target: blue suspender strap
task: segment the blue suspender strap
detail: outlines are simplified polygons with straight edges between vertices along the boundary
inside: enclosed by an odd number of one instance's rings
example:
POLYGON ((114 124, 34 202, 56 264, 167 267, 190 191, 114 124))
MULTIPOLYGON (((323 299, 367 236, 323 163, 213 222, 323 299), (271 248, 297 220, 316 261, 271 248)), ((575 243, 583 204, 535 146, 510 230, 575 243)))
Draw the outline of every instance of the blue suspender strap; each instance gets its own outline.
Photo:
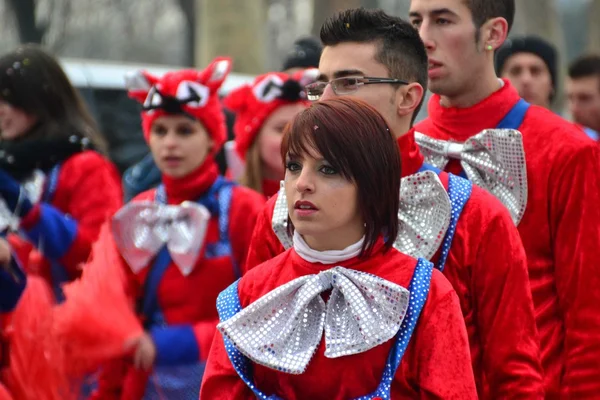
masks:
POLYGON ((166 270, 171 262, 171 257, 166 246, 164 246, 157 255, 149 271, 144 284, 141 308, 142 315, 145 316, 144 327, 148 328, 156 323, 157 312, 159 311, 158 298, 157 293, 159 285, 166 270))
POLYGON ((441 172, 442 171, 438 168, 430 164, 424 163, 423 164, 419 170, 417 171, 419 172, 430 171, 434 172, 439 175, 441 172))
POLYGON ((58 164, 53 167, 48 175, 48 178, 45 184, 44 192, 43 197, 43 201, 49 203, 53 198, 55 194, 57 189, 59 176, 60 172, 60 164, 58 164))
POLYGON ((518 129, 521 125, 524 119, 526 113, 530 105, 524 99, 520 99, 515 105, 505 116, 496 127, 498 129, 518 129))
MULTIPOLYGON (((409 306, 406 315, 396 336, 394 344, 388 356, 382 379, 375 393, 358 398, 357 400, 370 400, 375 398, 390 399, 391 394, 391 384, 416 326, 429 292, 433 264, 425 259, 419 259, 409 286, 410 296, 409 306)), ((223 337, 225 348, 232 365, 242 380, 253 392, 259 399, 268 400, 280 399, 275 396, 268 396, 261 392, 254 384, 252 377, 252 363, 227 338, 223 337)), ((238 293, 238 280, 220 294, 217 300, 217 308, 221 322, 227 320, 242 310, 238 293)))
MULTIPOLYGON (((248 358, 241 353, 229 339, 223 337, 225 348, 231 363, 235 370, 242 380, 253 392, 259 399, 266 400, 274 400, 279 398, 272 396, 268 396, 262 393, 254 384, 252 377, 252 365, 248 358)), ((238 293, 238 280, 232 284, 217 297, 217 310, 219 315, 220 321, 226 321, 242 310, 238 293)))
POLYGON ((464 207, 464 206, 470 197, 472 190, 472 183, 468 180, 449 174, 449 182, 448 193, 452 208, 450 223, 443 241, 441 255, 436 267, 438 270, 443 271, 453 240, 456 231, 456 227, 464 207))

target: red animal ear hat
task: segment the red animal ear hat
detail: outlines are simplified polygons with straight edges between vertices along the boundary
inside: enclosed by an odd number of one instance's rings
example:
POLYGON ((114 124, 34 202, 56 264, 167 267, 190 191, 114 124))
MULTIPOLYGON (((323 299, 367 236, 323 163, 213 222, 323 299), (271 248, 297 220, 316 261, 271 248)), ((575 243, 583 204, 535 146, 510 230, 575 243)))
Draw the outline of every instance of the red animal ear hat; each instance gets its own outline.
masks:
POLYGON ((137 71, 126 76, 126 85, 130 97, 136 100, 143 105, 142 118, 142 126, 145 138, 148 140, 152 124, 157 118, 165 115, 180 114, 186 115, 201 122, 215 143, 214 149, 215 153, 220 149, 227 137, 224 112, 218 96, 218 91, 231 69, 231 59, 226 57, 218 57, 205 70, 201 71, 191 69, 169 72, 160 78, 156 77, 145 71, 137 71))
POLYGON ((224 103, 227 108, 236 113, 234 129, 235 141, 235 149, 242 160, 246 160, 246 154, 267 118, 277 109, 282 106, 299 102, 309 104, 304 89, 306 85, 315 81, 318 76, 318 69, 311 68, 297 72, 291 75, 280 72, 272 72, 257 77, 252 84, 243 86, 233 91, 225 98, 224 103))

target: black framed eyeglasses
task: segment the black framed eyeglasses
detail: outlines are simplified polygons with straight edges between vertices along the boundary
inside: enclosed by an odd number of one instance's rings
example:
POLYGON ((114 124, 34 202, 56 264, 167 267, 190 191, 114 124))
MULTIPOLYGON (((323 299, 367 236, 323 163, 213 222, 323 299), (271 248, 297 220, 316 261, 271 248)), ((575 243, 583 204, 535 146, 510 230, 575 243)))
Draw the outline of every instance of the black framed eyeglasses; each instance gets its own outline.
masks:
POLYGON ((314 101, 319 100, 328 84, 331 84, 332 89, 336 95, 347 95, 356 92, 362 85, 373 84, 399 84, 406 85, 410 83, 403 80, 392 78, 368 77, 340 77, 327 82, 315 82, 305 86, 306 93, 309 100, 314 101))

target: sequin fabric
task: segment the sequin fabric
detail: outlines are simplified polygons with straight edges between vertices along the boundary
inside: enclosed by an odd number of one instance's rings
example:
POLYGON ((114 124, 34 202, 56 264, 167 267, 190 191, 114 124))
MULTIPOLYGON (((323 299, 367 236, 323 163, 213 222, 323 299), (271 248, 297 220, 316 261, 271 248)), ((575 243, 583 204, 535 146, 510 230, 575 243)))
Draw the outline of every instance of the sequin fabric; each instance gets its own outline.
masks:
POLYGON ((415 133, 415 139, 421 150, 427 162, 443 170, 450 159, 458 159, 467 177, 477 185, 487 190, 500 200, 508 209, 515 224, 519 223, 526 209, 528 187, 525 155, 521 132, 511 129, 488 129, 470 138, 465 143, 460 143, 435 139, 418 132, 415 133))
POLYGON ((274 207, 272 221, 272 228, 283 247, 286 249, 293 247, 293 240, 287 229, 288 227, 288 209, 286 196, 284 188, 284 181, 281 181, 277 199, 274 207))
MULTIPOLYGON (((45 174, 39 170, 35 170, 30 178, 20 184, 22 185, 23 193, 34 205, 42 199, 46 178, 45 174)), ((20 222, 19 218, 15 216, 5 203, 4 199, 0 198, 0 231, 4 231, 8 229, 12 231, 18 230, 20 222)))
POLYGON ((204 240, 211 213, 204 206, 190 202, 185 202, 177 206, 166 205, 147 201, 142 202, 131 202, 116 213, 112 220, 112 232, 118 249, 134 273, 136 273, 145 268, 162 247, 166 245, 173 260, 184 276, 189 275, 194 267, 204 240))
MULTIPOLYGON (((394 244, 394 248, 403 253, 416 258, 430 259, 436 252, 441 244, 450 221, 451 205, 446 191, 437 174, 431 171, 423 171, 402 179, 400 193, 400 206, 398 215, 399 223, 399 232, 394 244)), ((293 241, 287 230, 288 214, 286 195, 282 185, 275 204, 272 221, 272 228, 282 244, 286 249, 293 246, 293 241)))
POLYGON ((472 182, 449 173, 449 182, 448 193, 452 207, 451 214, 450 223, 443 239, 442 247, 440 257, 436 265, 437 270, 443 271, 451 248, 459 219, 465 205, 469 199, 472 191, 472 182))
MULTIPOLYGON (((409 288, 410 297, 405 314, 391 350, 387 358, 382 378, 375 392, 361 397, 357 400, 391 399, 391 388, 394 377, 413 333, 423 307, 428 295, 433 264, 423 259, 419 259, 412 279, 409 288)), ((268 400, 280 400, 280 398, 274 395, 269 396, 263 393, 254 385, 250 360, 241 353, 234 343, 224 336, 224 342, 227 354, 234 368, 242 380, 254 393, 259 399, 268 400)), ((238 281, 221 293, 217 301, 217 308, 221 321, 226 321, 232 318, 242 310, 238 295, 238 281)))
POLYGON ((441 244, 450 222, 451 206, 448 195, 437 174, 431 171, 423 171, 402 179, 400 193, 400 206, 398 215, 399 223, 399 232, 394 245, 397 250, 412 257, 430 259, 436 252, 441 244))
POLYGON ((364 352, 392 338, 397 332, 406 313, 409 299, 409 291, 398 285, 367 273, 347 269, 338 266, 318 274, 300 277, 268 293, 228 320, 219 324, 218 329, 226 337, 245 355, 256 363, 291 374, 300 374, 305 371, 325 332, 325 357, 335 358, 364 352), (332 288, 329 300, 326 305, 320 294, 332 288))

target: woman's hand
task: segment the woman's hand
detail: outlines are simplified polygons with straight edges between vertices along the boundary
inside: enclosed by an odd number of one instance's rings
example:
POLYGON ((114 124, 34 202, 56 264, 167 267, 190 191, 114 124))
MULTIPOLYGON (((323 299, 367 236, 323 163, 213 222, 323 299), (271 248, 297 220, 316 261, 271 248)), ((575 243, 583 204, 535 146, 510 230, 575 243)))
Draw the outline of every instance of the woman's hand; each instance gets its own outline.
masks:
POLYGON ((5 239, 1 238, 0 239, 0 266, 8 271, 9 269, 10 262, 12 258, 11 248, 9 244, 5 239))
POLYGON ((142 336, 128 340, 125 345, 125 348, 129 351, 133 351, 133 359, 135 368, 147 371, 153 367, 156 357, 156 347, 151 336, 145 332, 142 336))

